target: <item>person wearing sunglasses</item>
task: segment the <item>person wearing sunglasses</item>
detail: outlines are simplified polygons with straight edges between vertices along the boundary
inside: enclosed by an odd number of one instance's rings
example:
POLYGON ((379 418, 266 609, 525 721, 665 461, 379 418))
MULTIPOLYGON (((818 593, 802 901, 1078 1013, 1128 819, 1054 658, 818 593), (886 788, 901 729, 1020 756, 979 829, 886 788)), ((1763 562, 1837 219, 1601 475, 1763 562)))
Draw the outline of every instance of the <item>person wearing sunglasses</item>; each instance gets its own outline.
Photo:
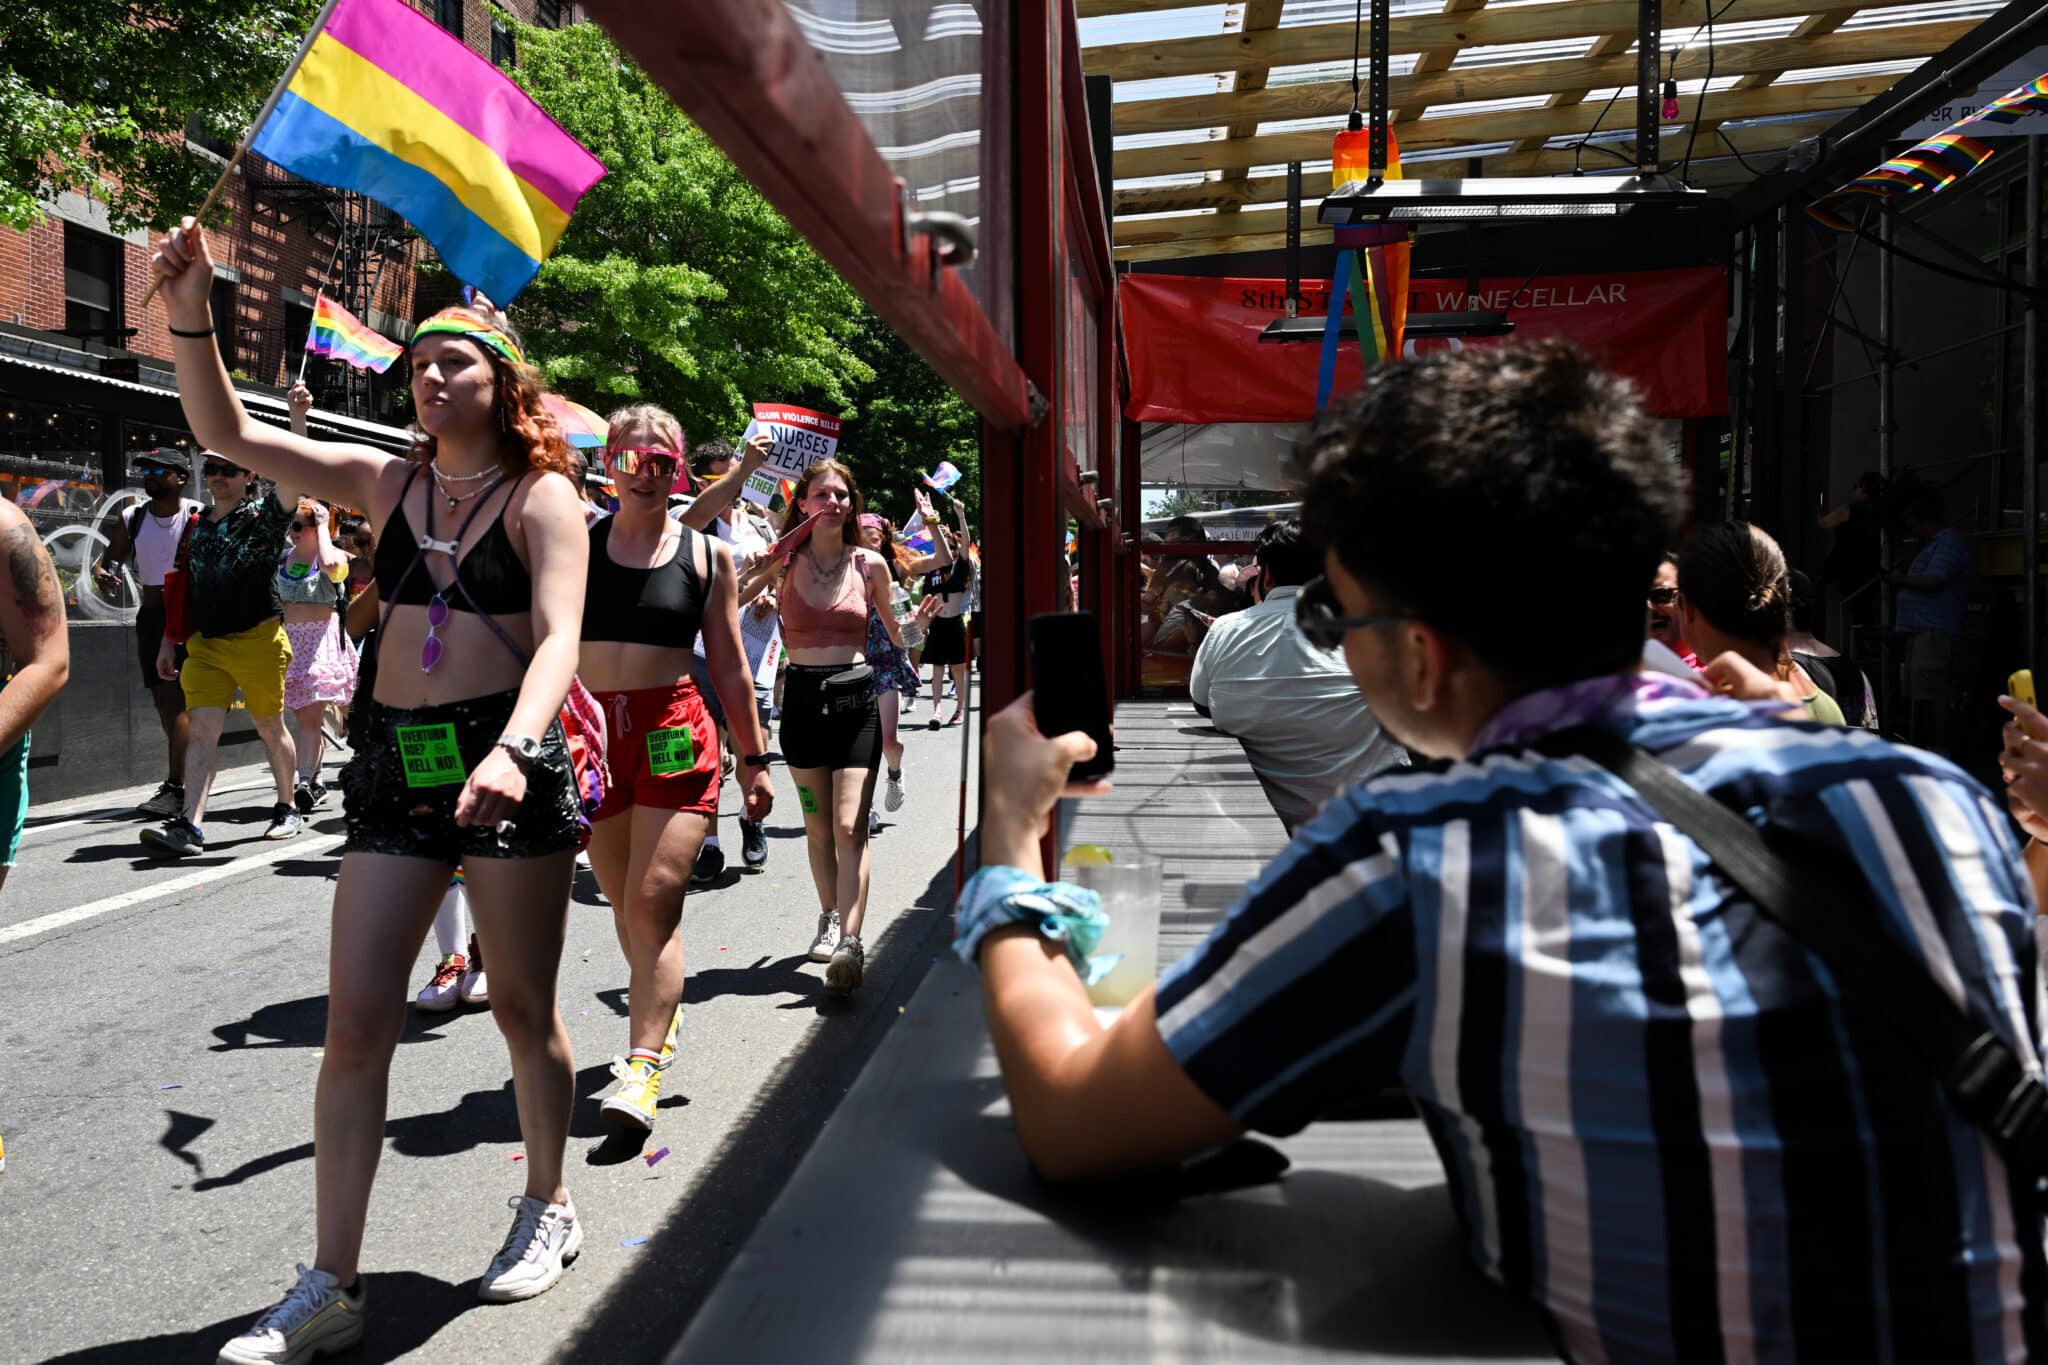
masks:
POLYGON ((580 671, 607 715, 612 782, 594 819, 589 855, 600 888, 611 906, 629 970, 628 1051, 612 1065, 620 1086, 600 1107, 605 1120, 642 1133, 651 1131, 665 1074, 676 1053, 684 980, 681 913, 703 842, 713 826, 721 784, 719 731, 692 669, 692 645, 702 634, 709 677, 740 744, 746 815, 757 823, 774 803, 765 732, 758 722, 738 619, 737 580, 731 550, 710 535, 680 525, 667 515, 668 496, 684 461, 682 431, 672 415, 653 405, 636 405, 611 415, 604 461, 621 500, 617 512, 590 527, 580 671))
POLYGON ((1701 668, 1701 660, 1685 639, 1683 614, 1680 609, 1679 568, 1677 554, 1667 553, 1661 561, 1648 593, 1648 637, 1670 648, 1684 664, 1696 671, 1701 668))
POLYGON ((303 818, 326 804, 330 794, 320 779, 325 720, 330 707, 345 707, 352 700, 357 682, 358 660, 343 631, 349 559, 328 537, 329 511, 322 502, 301 498, 290 527, 291 543, 276 572, 292 656, 285 680, 285 706, 295 717, 297 768, 293 802, 303 818))
MULTIPOLYGON (((137 806, 136 813, 161 821, 182 814, 185 804, 185 768, 189 729, 182 684, 159 676, 156 658, 165 633, 164 578, 176 566, 180 549, 202 504, 184 496, 191 470, 185 453, 167 446, 132 458, 130 469, 148 498, 117 520, 108 535, 108 544, 93 565, 94 582, 103 596, 117 597, 124 588, 123 572, 131 566, 141 599, 134 623, 142 684, 150 695, 167 742, 167 775, 154 794, 137 806)), ((182 668, 187 657, 184 644, 174 646, 173 668, 182 668)))
MULTIPOLYGON (((250 418, 220 361, 209 300, 214 271, 205 233, 188 217, 154 254, 173 337, 180 400, 193 433, 223 456, 335 504, 363 508, 380 531, 375 576, 384 614, 366 656, 351 736, 353 755, 341 774, 347 830, 332 911, 326 1036, 313 1103, 317 1245, 291 1290, 223 1350, 226 1360, 297 1360, 361 1340, 366 1302, 358 1271, 372 1184, 383 1144, 389 1069, 406 1019, 407 976, 457 866, 464 871, 477 933, 490 958, 490 1011, 507 1044, 524 1148, 510 1228, 477 1287, 489 1303, 527 1299, 552 1289, 581 1248, 585 1231, 564 1183, 565 1152, 576 1082, 571 1045, 558 1010, 558 977, 579 828, 579 792, 560 714, 575 674, 589 542, 574 481, 579 463, 542 403, 544 384, 514 335, 479 313, 450 307, 418 323, 410 340, 410 393, 420 437, 405 457, 353 443, 312 441, 250 418)), ((260 576, 274 582, 274 554, 260 576)))
POLYGON ((171 640, 159 642, 156 663, 159 679, 180 682, 189 725, 183 810, 140 832, 141 842, 158 856, 191 857, 206 853, 204 826, 219 741, 238 693, 263 747, 276 790, 264 839, 285 840, 301 833, 301 818, 292 798, 297 749, 284 715, 284 683, 292 649, 283 622, 276 567, 284 552, 297 493, 280 487, 264 493, 253 469, 212 448, 201 451, 201 469, 210 503, 191 525, 185 551, 195 630, 181 663, 171 640))
POLYGON ((1298 596, 1305 634, 1338 650, 1379 723, 1431 764, 1348 787, 1249 884, 1213 932, 1105 1025, 1075 971, 1102 917, 1092 892, 1046 880, 1042 841, 1074 763, 1095 753, 1086 734, 1042 735, 1028 695, 989 719, 983 751, 982 866, 956 904, 956 954, 976 966, 1017 1137, 1038 1175, 1057 1182, 1121 1180, 1223 1146, 1248 1130, 1287 1135, 1384 1087, 1405 1090, 1436 1140, 1466 1247, 1481 1271, 1529 1300, 1568 1360, 1811 1359, 1992 1361, 2027 1357, 2048 1316, 2037 1158, 1994 1134, 2039 1092, 1988 1085, 1970 1116, 1917 1049, 1910 1004, 1921 990, 1964 1007, 2007 1080, 2041 1074, 2034 903, 2013 831, 1989 791, 1952 764, 1861 732, 1785 718, 1783 702, 1750 705, 1643 666, 1643 591, 1690 497, 1634 387, 1550 339, 1379 364, 1320 422, 1305 451, 1304 521, 1329 589, 1298 596), (1834 970, 1696 842, 1670 794, 1651 800, 1608 761, 1653 781, 1680 781, 1784 848, 1813 842, 1794 894, 1846 877, 1859 934, 1887 940, 1907 989, 1834 970))
POLYGON ((1262 601, 1216 619, 1203 638, 1192 665, 1189 695, 1217 727, 1241 742, 1271 804, 1290 832, 1313 818, 1340 790, 1407 762, 1401 746, 1387 735, 1364 702, 1341 656, 1328 647, 1322 621, 1337 615, 1320 562, 1298 519, 1267 525, 1257 542, 1256 563, 1262 601))

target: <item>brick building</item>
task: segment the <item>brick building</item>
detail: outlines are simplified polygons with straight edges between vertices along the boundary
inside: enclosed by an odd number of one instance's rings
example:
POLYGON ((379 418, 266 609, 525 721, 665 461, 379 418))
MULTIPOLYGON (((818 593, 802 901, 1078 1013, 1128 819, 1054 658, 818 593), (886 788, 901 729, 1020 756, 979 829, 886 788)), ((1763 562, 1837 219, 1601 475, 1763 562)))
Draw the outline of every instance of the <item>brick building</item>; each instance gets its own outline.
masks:
MULTIPOLYGON (((37 779, 39 798, 102 789, 146 776, 96 768, 125 749, 150 759, 160 748, 152 715, 126 713, 142 694, 133 684, 132 644, 100 638, 106 627, 132 620, 136 600, 107 601, 89 587, 88 566, 114 519, 131 500, 130 459, 139 452, 192 445, 175 392, 165 306, 141 303, 149 282, 150 233, 113 234, 104 206, 68 192, 46 206, 46 219, 27 231, 0 230, 0 495, 19 502, 40 528, 66 586, 74 659, 72 685, 37 730, 35 767, 57 762, 66 730, 94 734, 94 772, 79 769, 76 744, 62 774, 37 779)), ((385 336, 403 341, 419 316, 452 300, 453 286, 421 287, 416 269, 432 252, 400 219, 362 198, 309 184, 250 154, 223 193, 231 222, 211 235, 217 269, 212 305, 224 358, 253 416, 284 425, 284 394, 297 375, 317 289, 322 288, 385 336)), ((405 449, 404 362, 378 377, 315 358, 306 373, 317 399, 314 435, 405 449)), ((486 58, 504 65, 515 58, 503 15, 553 27, 580 17, 578 7, 555 0, 407 0, 486 58)), ((187 143, 224 164, 231 147, 187 143)), ((196 478, 190 495, 205 496, 196 478)))

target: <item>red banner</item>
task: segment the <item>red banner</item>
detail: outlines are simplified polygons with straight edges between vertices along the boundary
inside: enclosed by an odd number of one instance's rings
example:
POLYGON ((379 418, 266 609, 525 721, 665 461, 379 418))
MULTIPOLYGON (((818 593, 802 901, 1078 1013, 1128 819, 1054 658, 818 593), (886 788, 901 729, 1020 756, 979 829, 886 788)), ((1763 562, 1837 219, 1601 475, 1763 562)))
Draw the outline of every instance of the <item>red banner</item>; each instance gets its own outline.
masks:
MULTIPOLYGON (((1568 338, 1639 387, 1651 414, 1672 419, 1726 414, 1726 273, 1716 266, 1674 270, 1487 280, 1470 296, 1464 280, 1421 279, 1411 285, 1410 314, 1480 310, 1506 313, 1516 330, 1506 338, 1409 339, 1407 353, 1557 336, 1568 338)), ((1295 423, 1312 420, 1320 343, 1259 341, 1265 325, 1284 315, 1285 284, 1282 280, 1210 278, 1131 273, 1121 279, 1121 314, 1133 391, 1126 413, 1133 420, 1184 423, 1249 422, 1295 423)), ((1339 397, 1362 383, 1362 365, 1355 340, 1341 346, 1335 388, 1339 397)), ((1303 281, 1304 313, 1325 315, 1328 281, 1303 281)))

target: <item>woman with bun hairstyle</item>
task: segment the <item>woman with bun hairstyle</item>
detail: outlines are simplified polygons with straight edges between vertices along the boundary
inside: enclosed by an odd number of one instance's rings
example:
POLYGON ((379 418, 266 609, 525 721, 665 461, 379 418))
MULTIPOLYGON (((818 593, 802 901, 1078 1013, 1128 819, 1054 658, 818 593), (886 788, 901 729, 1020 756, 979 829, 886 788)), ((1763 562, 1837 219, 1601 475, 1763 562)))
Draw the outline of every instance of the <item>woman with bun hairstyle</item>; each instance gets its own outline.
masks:
POLYGON ((759 721, 738 618, 738 594, 732 550, 716 537, 669 518, 668 498, 685 458, 681 427, 667 411, 644 403, 611 414, 603 460, 618 495, 618 511, 590 526, 580 673, 606 712, 612 785, 594 818, 590 857, 629 967, 629 1051, 612 1065, 620 1088, 600 1106, 605 1120, 642 1133, 652 1130, 663 1078, 676 1052, 684 979, 681 917, 694 866, 716 817, 722 777, 718 727, 692 673, 693 645, 703 635, 707 672, 738 748, 747 818, 759 823, 773 804, 766 735, 759 721))
POLYGON ((498 320, 456 307, 421 322, 411 339, 411 394, 421 436, 406 457, 352 444, 312 441, 250 419, 221 364, 208 300, 215 272, 205 236, 188 217, 155 254, 173 334, 180 400, 194 437, 231 460, 330 502, 363 509, 380 531, 373 570, 384 615, 365 658, 343 787, 347 835, 333 903, 326 1036, 314 1101, 317 1244, 288 1293, 219 1355, 235 1365, 305 1359, 361 1340, 367 1299, 358 1264, 372 1183, 383 1146, 389 1067, 405 1021, 406 978, 456 868, 465 872, 477 936, 491 957, 491 1011, 508 1045, 525 1157, 510 1232, 480 1278, 479 1297, 496 1302, 526 1299, 552 1288, 584 1240, 562 1171, 576 1074, 557 1004, 557 980, 578 831, 577 792, 558 715, 576 669, 588 546, 572 453, 541 403, 542 380, 498 320))
POLYGON ((779 744, 803 811, 811 869, 821 908, 809 958, 826 964, 825 987, 838 994, 859 986, 864 973, 863 921, 870 879, 868 818, 882 749, 876 674, 866 655, 870 613, 878 613, 889 640, 900 650, 903 641, 891 604, 891 580, 882 557, 860 543, 863 503, 850 470, 833 459, 810 465, 794 489, 779 538, 756 581, 775 581, 787 658, 779 744))
POLYGON ((1773 689, 1781 699, 1804 706, 1813 719, 1836 725, 1846 724, 1840 707, 1793 658, 1786 644, 1792 629, 1792 585, 1784 553, 1768 534, 1746 522, 1732 521, 1708 526, 1697 533, 1679 556, 1678 571, 1683 637, 1705 663, 1706 674, 1713 679, 1724 656, 1731 654, 1773 680, 1773 689))

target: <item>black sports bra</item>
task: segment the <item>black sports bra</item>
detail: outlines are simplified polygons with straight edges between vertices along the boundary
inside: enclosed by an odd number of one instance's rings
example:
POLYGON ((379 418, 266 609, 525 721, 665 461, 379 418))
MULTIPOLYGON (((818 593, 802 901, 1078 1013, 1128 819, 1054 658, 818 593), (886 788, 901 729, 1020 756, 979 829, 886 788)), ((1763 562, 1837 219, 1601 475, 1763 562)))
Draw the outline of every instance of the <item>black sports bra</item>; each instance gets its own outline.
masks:
MULTIPOLYGON (((613 518, 604 518, 591 527, 582 632, 583 641, 636 643, 671 648, 690 648, 701 630, 708 596, 708 584, 695 568, 695 544, 702 536, 683 526, 681 542, 668 562, 655 568, 635 568, 616 563, 607 552, 613 518)), ((717 560, 715 547, 707 558, 710 572, 715 575, 717 560)))
MULTIPOLYGON (((488 531, 457 562, 449 555, 462 590, 438 585, 423 562, 419 572, 407 572, 420 550, 419 536, 412 531, 403 505, 420 467, 416 465, 400 494, 390 520, 377 539, 373 567, 380 598, 385 604, 426 606, 438 592, 452 610, 479 612, 495 617, 532 611, 533 586, 529 571, 520 560, 505 529, 502 515, 519 480, 507 477, 502 502, 498 490, 483 495, 481 503, 499 502, 496 516, 488 531)), ((470 522, 484 509, 481 504, 462 520, 453 540, 458 545, 470 522)), ((434 489, 427 490, 428 534, 442 530, 433 524, 434 489)))

